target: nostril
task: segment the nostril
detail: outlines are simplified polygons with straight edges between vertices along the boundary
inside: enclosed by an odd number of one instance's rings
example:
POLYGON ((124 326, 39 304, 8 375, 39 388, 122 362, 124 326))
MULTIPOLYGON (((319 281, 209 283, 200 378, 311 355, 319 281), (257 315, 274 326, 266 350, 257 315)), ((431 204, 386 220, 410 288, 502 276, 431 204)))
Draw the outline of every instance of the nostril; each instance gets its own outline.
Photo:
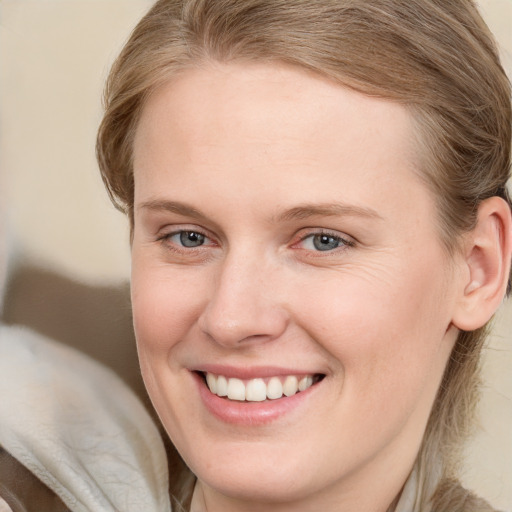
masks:
POLYGON ((234 287, 226 285, 227 279, 218 284, 215 294, 202 312, 198 322, 199 328, 216 344, 226 347, 233 348, 252 343, 262 343, 274 340, 280 337, 286 329, 289 319, 288 311, 281 307, 272 300, 268 299, 267 294, 258 291, 249 283, 241 289, 241 282, 234 287))

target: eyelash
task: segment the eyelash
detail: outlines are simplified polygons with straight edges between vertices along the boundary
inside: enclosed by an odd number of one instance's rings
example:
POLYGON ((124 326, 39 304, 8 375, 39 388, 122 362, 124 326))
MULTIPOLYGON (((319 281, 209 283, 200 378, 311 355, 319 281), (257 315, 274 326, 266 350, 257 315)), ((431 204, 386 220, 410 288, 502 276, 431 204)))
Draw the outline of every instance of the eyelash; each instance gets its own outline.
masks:
POLYGON ((310 232, 300 238, 300 239, 297 243, 293 244, 295 246, 303 243, 309 239, 311 239, 312 243, 314 244, 315 237, 326 237, 327 239, 331 239, 339 245, 331 249, 328 249, 323 251, 317 248, 317 250, 313 249, 303 249, 316 254, 315 255, 316 257, 325 255, 327 256, 335 252, 344 251, 351 247, 355 245, 354 241, 344 237, 337 233, 326 230, 321 230, 314 232, 310 232))
POLYGON ((176 236, 180 236, 188 233, 189 235, 194 234, 199 236, 213 243, 207 244, 206 246, 216 245, 212 238, 200 229, 181 229, 170 232, 163 234, 157 238, 157 241, 163 244, 167 248, 176 252, 182 253, 185 252, 189 253, 194 252, 203 248, 205 244, 202 244, 195 247, 189 247, 172 242, 171 239, 176 236))
MULTIPOLYGON (((314 253, 316 257, 326 256, 335 252, 344 251, 355 245, 354 241, 341 236, 337 233, 326 230, 321 230, 314 232, 310 231, 299 239, 298 241, 293 243, 290 247, 306 251, 310 253, 314 253), (315 237, 324 237, 331 240, 339 245, 330 249, 322 250, 317 247, 308 249, 303 247, 297 247, 298 245, 303 244, 309 239, 315 244, 315 237)), ((163 234, 156 239, 168 249, 181 254, 193 254, 198 251, 202 251, 205 246, 209 247, 217 245, 213 238, 200 229, 179 229, 171 232, 163 234), (196 235, 211 243, 204 243, 197 246, 192 246, 188 247, 183 244, 183 239, 180 243, 171 241, 173 237, 182 236, 185 234, 192 235, 196 235)))

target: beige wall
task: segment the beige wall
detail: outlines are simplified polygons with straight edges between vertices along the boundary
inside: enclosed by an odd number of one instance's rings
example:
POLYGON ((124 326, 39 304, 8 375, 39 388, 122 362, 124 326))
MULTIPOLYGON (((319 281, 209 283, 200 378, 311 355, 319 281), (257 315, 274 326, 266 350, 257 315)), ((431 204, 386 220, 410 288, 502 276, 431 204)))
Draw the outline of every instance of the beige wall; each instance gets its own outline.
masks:
MULTIPOLYGON (((18 254, 65 274, 90 283, 125 280, 129 274, 129 255, 125 219, 112 208, 102 188, 94 158, 94 136, 101 112, 100 91, 109 65, 136 20, 149 5, 149 0, 3 0, 0 4, 0 103, 1 123, 0 154, 1 190, 4 195, 2 208, 7 211, 10 228, 18 254)), ((512 303, 502 310, 491 347, 486 352, 485 396, 481 407, 482 429, 469 449, 465 482, 503 509, 512 510, 512 303)), ((506 65, 512 71, 512 0, 482 0, 480 4, 486 18, 500 41, 506 65)))
POLYGON ((108 67, 136 19, 147 9, 149 2, 138 0, 10 0, 0 2, 0 26, 1 76, 0 109, 1 115, 0 164, 8 196, 11 227, 17 239, 17 246, 27 255, 70 274, 88 279, 125 279, 129 272, 129 260, 126 225, 122 216, 113 210, 102 187, 94 157, 94 138, 101 112, 101 89, 108 67))

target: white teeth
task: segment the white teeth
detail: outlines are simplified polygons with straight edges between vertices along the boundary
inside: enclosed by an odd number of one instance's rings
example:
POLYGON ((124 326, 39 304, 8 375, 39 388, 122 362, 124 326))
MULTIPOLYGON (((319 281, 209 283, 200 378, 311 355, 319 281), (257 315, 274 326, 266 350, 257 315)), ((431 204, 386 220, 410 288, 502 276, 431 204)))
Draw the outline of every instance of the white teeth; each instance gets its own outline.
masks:
POLYGON ((247 384, 245 393, 247 401, 262 401, 266 400, 267 396, 267 387, 265 383, 262 379, 251 379, 247 384))
POLYGON ((311 386, 313 382, 313 378, 310 376, 304 376, 299 382, 298 387, 299 391, 303 391, 310 387, 311 386))
POLYGON ((269 381, 267 385, 267 390, 266 394, 269 399, 277 399, 282 397, 283 393, 283 385, 278 377, 272 377, 269 381))
POLYGON ((287 397, 292 396, 297 393, 298 389, 298 379, 294 376, 288 376, 285 380, 283 387, 283 392, 287 397))
POLYGON ((236 378, 227 378, 221 375, 217 376, 211 373, 206 373, 206 379, 207 385, 211 392, 220 397, 228 397, 229 400, 259 402, 269 399, 273 400, 281 398, 284 396, 289 397, 306 390, 313 385, 313 376, 309 375, 302 377, 299 382, 297 377, 293 375, 282 377, 272 377, 266 382, 261 378, 257 378, 246 381, 236 378))
POLYGON ((217 380, 215 376, 213 374, 209 373, 206 376, 207 384, 211 392, 215 394, 217 393, 217 380))
POLYGON ((246 397, 245 385, 242 380, 235 378, 230 378, 228 382, 227 390, 227 394, 228 398, 232 400, 245 401, 246 397))
POLYGON ((211 391, 216 394, 220 397, 222 397, 227 396, 228 392, 228 384, 227 379, 223 376, 218 376, 217 378, 216 387, 216 391, 213 391, 210 387, 210 391, 211 391))

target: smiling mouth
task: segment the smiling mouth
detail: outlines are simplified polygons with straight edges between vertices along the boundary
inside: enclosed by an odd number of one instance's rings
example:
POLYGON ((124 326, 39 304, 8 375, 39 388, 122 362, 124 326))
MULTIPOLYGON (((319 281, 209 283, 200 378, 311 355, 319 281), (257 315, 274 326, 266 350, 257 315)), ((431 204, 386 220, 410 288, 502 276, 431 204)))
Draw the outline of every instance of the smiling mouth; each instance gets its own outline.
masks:
POLYGON ((218 375, 208 372, 198 372, 211 393, 226 399, 241 402, 262 402, 268 400, 277 400, 285 397, 289 397, 306 390, 323 380, 325 374, 317 374, 305 375, 298 377, 294 375, 278 376, 267 378, 257 378, 245 380, 234 378, 229 378, 222 375, 218 375))

